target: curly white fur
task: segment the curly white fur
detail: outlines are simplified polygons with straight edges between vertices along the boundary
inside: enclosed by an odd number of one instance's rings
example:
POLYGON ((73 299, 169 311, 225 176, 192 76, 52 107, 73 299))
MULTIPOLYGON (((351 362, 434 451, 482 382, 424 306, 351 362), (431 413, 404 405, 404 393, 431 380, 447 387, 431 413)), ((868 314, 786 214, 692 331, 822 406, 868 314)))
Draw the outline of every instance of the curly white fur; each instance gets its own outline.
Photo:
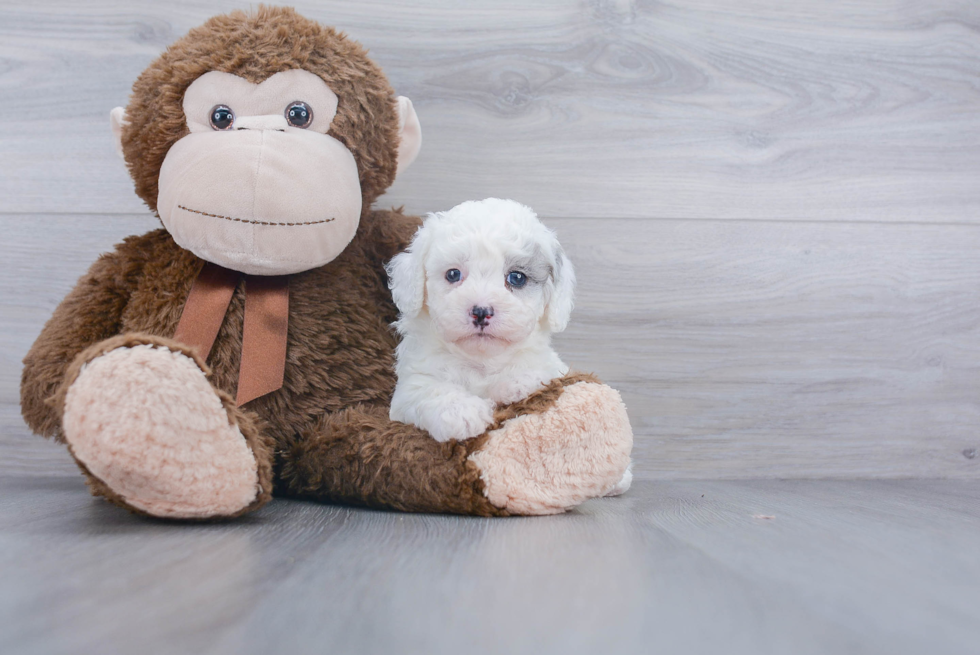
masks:
POLYGON ((568 372, 568 368, 550 346, 550 334, 565 329, 573 306, 574 273, 553 232, 541 224, 532 210, 514 201, 492 199, 462 203, 448 211, 428 215, 406 252, 399 254, 387 266, 390 287, 401 315, 395 326, 403 338, 396 351, 398 379, 390 411, 391 419, 420 426, 441 442, 481 435, 492 421, 494 407, 523 399, 549 381, 568 372))

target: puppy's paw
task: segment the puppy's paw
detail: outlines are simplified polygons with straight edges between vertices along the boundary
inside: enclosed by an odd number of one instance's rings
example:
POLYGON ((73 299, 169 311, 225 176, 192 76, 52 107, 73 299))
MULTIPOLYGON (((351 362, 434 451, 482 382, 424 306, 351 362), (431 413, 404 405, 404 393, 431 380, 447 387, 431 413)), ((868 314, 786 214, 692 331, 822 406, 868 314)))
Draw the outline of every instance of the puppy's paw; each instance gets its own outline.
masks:
POLYGON ((542 388, 550 380, 543 380, 541 375, 528 373, 496 384, 490 391, 491 397, 501 405, 507 405, 521 401, 542 388))
POLYGON ((453 439, 463 440, 477 436, 483 433, 492 422, 495 405, 493 401, 473 396, 460 396, 445 404, 435 418, 429 425, 424 426, 436 441, 444 442, 453 439))
POLYGON ((622 495, 630 489, 633 479, 633 475, 632 471, 633 465, 631 462, 620 481, 613 486, 603 494, 606 497, 610 497, 622 495))

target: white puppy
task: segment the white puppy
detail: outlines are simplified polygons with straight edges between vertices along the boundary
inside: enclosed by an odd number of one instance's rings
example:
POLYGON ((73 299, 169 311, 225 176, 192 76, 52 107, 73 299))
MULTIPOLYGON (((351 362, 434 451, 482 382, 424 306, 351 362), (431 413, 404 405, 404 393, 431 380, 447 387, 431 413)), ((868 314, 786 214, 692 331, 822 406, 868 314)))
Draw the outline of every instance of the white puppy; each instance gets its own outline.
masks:
POLYGON ((552 379, 567 374, 568 368, 550 346, 550 333, 565 330, 572 309, 575 275, 553 232, 540 223, 531 209, 511 200, 490 199, 463 203, 448 211, 428 215, 407 250, 388 263, 389 286, 401 315, 395 327, 403 338, 396 351, 398 379, 390 411, 391 419, 420 426, 440 441, 469 438, 483 433, 492 421, 494 407, 519 401, 552 379))

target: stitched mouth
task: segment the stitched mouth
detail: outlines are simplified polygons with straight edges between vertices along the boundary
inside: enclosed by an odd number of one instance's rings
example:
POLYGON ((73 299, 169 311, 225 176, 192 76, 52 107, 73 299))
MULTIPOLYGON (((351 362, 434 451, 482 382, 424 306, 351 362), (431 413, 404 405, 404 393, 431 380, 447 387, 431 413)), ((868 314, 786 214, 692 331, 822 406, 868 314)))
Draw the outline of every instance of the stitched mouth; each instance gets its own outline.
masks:
POLYGON ((236 222, 251 224, 273 226, 304 226, 328 223, 336 220, 332 218, 317 221, 299 222, 271 222, 238 218, 220 215, 215 214, 193 209, 177 204, 178 208, 188 212, 198 214, 203 216, 221 219, 236 222))

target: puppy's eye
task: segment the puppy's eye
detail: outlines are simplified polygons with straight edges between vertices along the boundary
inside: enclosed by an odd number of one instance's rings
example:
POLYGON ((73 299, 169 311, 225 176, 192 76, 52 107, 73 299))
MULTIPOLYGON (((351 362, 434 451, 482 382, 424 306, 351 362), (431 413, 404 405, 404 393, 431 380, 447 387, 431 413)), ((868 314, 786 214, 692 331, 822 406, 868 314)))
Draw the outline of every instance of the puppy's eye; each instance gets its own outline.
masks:
POLYGON ((461 280, 461 273, 459 269, 454 268, 447 271, 445 275, 446 280, 451 283, 455 283, 461 280))
POLYGON ((507 274, 506 279, 508 285, 514 288, 520 288, 526 285, 527 281, 527 276, 523 273, 519 271, 512 271, 507 274))
POLYGON ((234 113, 231 108, 225 105, 217 105, 210 110, 209 121, 213 129, 218 130, 228 130, 234 122, 234 113))

